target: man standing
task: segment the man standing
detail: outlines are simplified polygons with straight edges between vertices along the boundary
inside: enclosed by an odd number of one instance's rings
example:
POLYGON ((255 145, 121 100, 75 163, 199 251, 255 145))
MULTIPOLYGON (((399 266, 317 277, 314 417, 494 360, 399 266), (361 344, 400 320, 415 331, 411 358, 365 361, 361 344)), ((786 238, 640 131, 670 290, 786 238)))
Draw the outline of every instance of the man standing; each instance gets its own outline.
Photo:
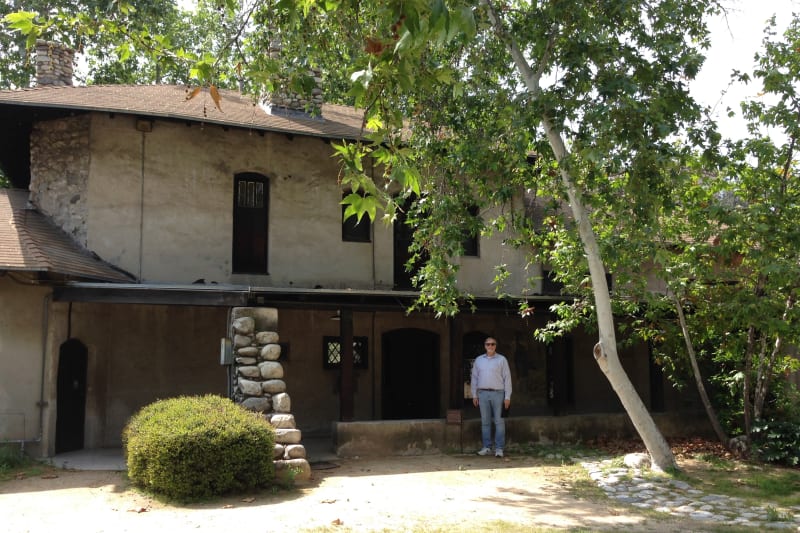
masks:
POLYGON ((512 390, 510 369, 506 357, 496 352, 497 341, 490 337, 485 340, 485 347, 486 353, 478 357, 473 364, 471 376, 471 391, 474 405, 480 408, 482 436, 482 449, 476 453, 483 456, 491 454, 492 432, 492 422, 495 427, 495 457, 503 457, 503 450, 505 443, 505 422, 502 416, 503 408, 509 409, 512 390))

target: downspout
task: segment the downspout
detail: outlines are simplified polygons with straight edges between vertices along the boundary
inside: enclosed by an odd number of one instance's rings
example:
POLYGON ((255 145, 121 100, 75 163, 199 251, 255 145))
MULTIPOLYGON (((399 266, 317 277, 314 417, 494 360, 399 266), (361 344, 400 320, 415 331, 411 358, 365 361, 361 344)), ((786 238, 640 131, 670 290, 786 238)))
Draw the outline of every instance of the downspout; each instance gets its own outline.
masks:
MULTIPOLYGON (((47 340, 49 324, 49 307, 52 293, 49 293, 44 296, 43 302, 42 325, 42 349, 41 362, 40 385, 40 398, 37 406, 39 409, 39 433, 37 438, 33 442, 41 443, 43 439, 44 427, 44 408, 48 405, 45 401, 46 360, 47 356, 47 340)), ((24 440, 22 446, 24 452, 24 440)))
POLYGON ((140 232, 139 241, 139 264, 138 279, 142 281, 143 247, 144 196, 145 184, 144 185, 145 175, 145 150, 146 136, 144 132, 142 132, 141 147, 140 188, 140 221, 139 228, 140 232))
MULTIPOLYGON (((230 364, 226 366, 226 377, 227 375, 226 390, 227 398, 233 401, 233 383, 232 385, 234 365, 230 364)), ((228 307, 225 330, 225 337, 229 339, 231 332, 232 307, 228 307)), ((251 287, 248 287, 248 294, 252 293, 251 287)))
MULTIPOLYGON (((375 232, 375 221, 371 221, 370 228, 371 234, 372 269, 373 289, 376 289, 376 246, 375 239, 376 241, 375 232)), ((374 159, 370 159, 370 178, 374 183, 374 159)))
POLYGON ((371 337, 373 346, 371 351, 373 355, 373 360, 371 366, 370 364, 372 375, 372 400, 371 402, 372 406, 371 419, 375 421, 376 413, 376 368, 378 355, 375 350, 377 343, 376 339, 375 320, 375 311, 373 310, 371 314, 371 337))

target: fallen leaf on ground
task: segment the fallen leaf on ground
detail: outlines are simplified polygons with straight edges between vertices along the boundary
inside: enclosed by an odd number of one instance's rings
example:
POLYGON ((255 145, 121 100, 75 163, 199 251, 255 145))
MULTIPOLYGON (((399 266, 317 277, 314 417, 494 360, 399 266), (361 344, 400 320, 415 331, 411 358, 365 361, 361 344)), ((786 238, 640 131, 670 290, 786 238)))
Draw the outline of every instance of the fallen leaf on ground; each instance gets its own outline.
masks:
POLYGON ((45 475, 43 475, 42 474, 41 479, 54 479, 59 477, 58 475, 54 474, 49 474, 45 475))
POLYGON ((133 509, 129 509, 128 512, 141 513, 148 512, 149 510, 149 509, 144 507, 140 507, 140 508, 133 509))
POLYGON ((255 497, 248 497, 243 499, 240 501, 247 503, 251 503, 255 501, 255 497))
POLYGON ((227 504, 222 507, 224 509, 229 509, 234 508, 234 506, 230 504, 227 504))
POLYGON ((337 518, 331 522, 333 526, 334 525, 343 525, 343 521, 341 519, 337 518))
POLYGON ((334 499, 325 499, 327 500, 322 500, 321 503, 327 503, 325 504, 334 503, 338 500, 334 499))

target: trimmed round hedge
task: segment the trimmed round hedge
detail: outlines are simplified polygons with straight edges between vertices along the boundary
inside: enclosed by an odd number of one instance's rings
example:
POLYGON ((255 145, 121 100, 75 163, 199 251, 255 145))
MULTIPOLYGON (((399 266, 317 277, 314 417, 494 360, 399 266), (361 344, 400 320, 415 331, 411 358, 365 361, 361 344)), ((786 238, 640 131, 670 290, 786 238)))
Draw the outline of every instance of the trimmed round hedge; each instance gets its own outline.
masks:
POLYGON ((134 484, 152 492, 183 501, 207 498, 232 492, 269 486, 275 479, 273 456, 275 437, 273 427, 260 416, 220 396, 207 395, 203 396, 185 396, 160 400, 144 407, 131 418, 123 431, 123 444, 127 460, 128 476, 134 484))

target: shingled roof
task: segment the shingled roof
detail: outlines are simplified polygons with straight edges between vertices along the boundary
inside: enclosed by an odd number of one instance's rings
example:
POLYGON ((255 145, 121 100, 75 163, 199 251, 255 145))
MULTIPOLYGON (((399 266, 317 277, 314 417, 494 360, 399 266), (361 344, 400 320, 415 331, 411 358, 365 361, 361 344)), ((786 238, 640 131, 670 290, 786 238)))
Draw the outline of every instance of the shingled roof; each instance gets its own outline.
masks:
POLYGON ((28 192, 24 190, 0 189, 0 270, 33 273, 42 273, 73 280, 117 282, 131 283, 135 278, 113 267, 76 243, 64 232, 53 224, 42 214, 28 205, 28 192))
POLYGON ((188 87, 176 85, 91 85, 87 86, 44 86, 28 89, 0 91, 0 104, 5 105, 67 110, 123 113, 141 116, 196 122, 256 130, 300 134, 340 140, 345 139, 351 140, 363 138, 364 133, 362 129, 363 113, 352 107, 323 103, 321 117, 311 117, 301 112, 281 110, 271 113, 260 106, 253 97, 243 95, 237 91, 220 90, 221 101, 218 109, 206 88, 192 98, 187 98, 191 91, 188 87))

